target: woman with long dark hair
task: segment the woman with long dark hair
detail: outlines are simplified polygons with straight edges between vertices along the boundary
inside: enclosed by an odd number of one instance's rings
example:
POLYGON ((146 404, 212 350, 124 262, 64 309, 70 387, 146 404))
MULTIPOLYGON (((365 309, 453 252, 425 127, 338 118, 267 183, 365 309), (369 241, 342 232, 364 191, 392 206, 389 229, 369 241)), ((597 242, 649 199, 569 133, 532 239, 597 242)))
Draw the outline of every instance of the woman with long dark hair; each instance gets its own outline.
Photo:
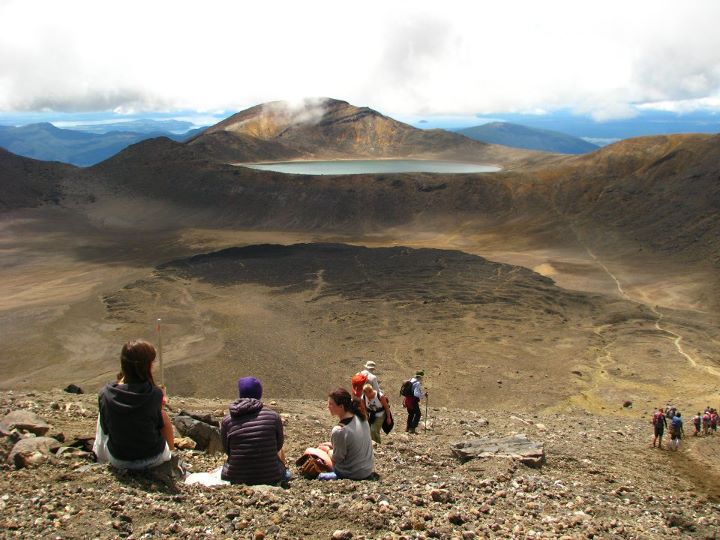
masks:
POLYGON ((152 372, 153 363, 156 357, 155 347, 149 342, 141 340, 127 342, 122 348, 120 361, 122 378, 116 382, 105 386, 98 396, 99 412, 96 439, 94 449, 99 462, 107 462, 119 468, 132 469, 144 469, 153 467, 171 459, 170 449, 174 447, 174 441, 172 425, 166 412, 163 407, 164 393, 155 383, 152 372))
POLYGON ((337 478, 344 478, 356 480, 368 479, 374 476, 374 459, 369 427, 365 414, 361 411, 349 392, 343 388, 337 388, 328 395, 328 409, 332 415, 338 417, 339 423, 333 429, 331 433, 333 473, 322 473, 319 478, 330 479, 334 473, 337 478))

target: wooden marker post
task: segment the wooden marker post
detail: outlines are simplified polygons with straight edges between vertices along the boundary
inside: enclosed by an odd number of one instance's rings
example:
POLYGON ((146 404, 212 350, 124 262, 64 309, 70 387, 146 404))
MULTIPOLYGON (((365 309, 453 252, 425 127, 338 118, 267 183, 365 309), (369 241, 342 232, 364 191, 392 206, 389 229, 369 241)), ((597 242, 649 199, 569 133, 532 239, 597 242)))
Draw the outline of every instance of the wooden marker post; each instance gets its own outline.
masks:
POLYGON ((158 344, 158 355, 160 374, 160 385, 164 387, 164 370, 162 348, 161 320, 162 319, 158 318, 156 323, 156 327, 158 344))

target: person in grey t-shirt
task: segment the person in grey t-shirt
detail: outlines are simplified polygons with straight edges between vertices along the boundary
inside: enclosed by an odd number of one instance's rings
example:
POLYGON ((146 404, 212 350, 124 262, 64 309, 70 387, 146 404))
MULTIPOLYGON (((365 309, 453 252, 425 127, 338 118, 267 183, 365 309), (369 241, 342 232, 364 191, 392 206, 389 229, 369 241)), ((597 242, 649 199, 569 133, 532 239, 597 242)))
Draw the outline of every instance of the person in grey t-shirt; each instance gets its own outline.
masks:
POLYGON ((331 414, 338 417, 340 421, 331 431, 332 457, 334 473, 322 473, 318 478, 323 479, 344 478, 356 480, 370 479, 374 474, 374 459, 369 427, 364 414, 353 400, 350 393, 341 387, 328 394, 328 408, 331 414))

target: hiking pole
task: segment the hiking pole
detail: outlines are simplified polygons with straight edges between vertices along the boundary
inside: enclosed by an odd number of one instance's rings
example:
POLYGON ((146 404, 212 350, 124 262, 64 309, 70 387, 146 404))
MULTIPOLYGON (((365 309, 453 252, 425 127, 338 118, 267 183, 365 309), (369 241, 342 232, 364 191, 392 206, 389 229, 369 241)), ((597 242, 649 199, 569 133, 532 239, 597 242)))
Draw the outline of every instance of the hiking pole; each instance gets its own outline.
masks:
POLYGON ((429 396, 427 393, 425 397, 426 401, 425 422, 424 431, 427 432, 428 420, 429 420, 428 413, 428 408, 429 396))
POLYGON ((160 383, 164 388, 164 370, 162 350, 162 345, 161 322, 161 318, 157 318, 156 329, 158 337, 158 356, 160 371, 160 383))

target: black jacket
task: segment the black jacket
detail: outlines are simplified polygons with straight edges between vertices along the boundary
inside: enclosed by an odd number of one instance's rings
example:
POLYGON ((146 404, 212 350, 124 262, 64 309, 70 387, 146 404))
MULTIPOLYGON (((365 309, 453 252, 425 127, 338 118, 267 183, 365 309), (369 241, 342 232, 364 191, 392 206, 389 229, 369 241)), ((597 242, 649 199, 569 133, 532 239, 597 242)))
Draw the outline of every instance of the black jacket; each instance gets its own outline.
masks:
POLYGON ((147 382, 141 383, 123 384, 115 383, 106 385, 99 395, 99 415, 101 427, 108 437, 108 450, 113 457, 119 460, 132 461, 150 458, 163 453, 166 442, 161 432, 163 425, 161 409, 163 395, 161 390, 147 382))
POLYGON ((242 398, 230 405, 229 414, 223 420, 221 426, 221 436, 227 457, 223 466, 221 478, 230 482, 253 485, 258 484, 277 484, 283 479, 285 468, 278 456, 278 452, 284 445, 284 436, 282 423, 278 414, 274 411, 264 407, 262 401, 252 398, 242 398))

